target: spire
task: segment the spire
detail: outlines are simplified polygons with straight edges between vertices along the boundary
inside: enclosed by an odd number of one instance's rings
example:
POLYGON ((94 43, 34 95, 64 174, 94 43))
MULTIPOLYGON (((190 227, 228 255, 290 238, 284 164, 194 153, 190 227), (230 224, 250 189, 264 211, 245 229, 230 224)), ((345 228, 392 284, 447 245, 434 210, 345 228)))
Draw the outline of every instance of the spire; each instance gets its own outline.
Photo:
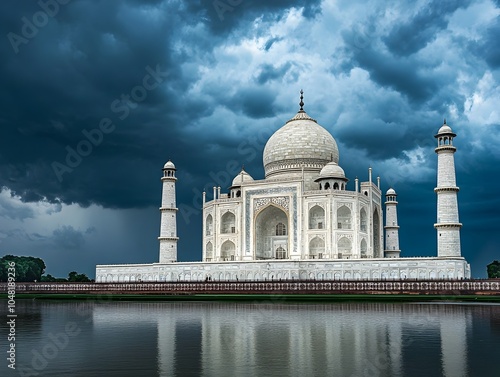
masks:
POLYGON ((446 118, 444 118, 444 123, 442 124, 446 125, 446 118))
POLYGON ((300 104, 299 102, 300 108, 296 115, 293 118, 289 119, 286 123, 297 120, 309 120, 314 122, 317 123, 315 119, 311 118, 305 111, 303 108, 304 104, 303 99, 303 90, 301 90, 300 93, 300 104))

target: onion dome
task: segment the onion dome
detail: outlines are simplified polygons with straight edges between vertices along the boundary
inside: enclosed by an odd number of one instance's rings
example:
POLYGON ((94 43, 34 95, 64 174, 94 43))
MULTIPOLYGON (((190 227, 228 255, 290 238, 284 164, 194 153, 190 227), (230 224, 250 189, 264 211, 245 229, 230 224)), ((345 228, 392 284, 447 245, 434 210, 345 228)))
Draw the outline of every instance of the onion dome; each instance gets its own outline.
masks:
POLYGON ((390 188, 389 188, 386 193, 386 196, 392 195, 393 196, 397 195, 394 189, 390 188))
POLYGON ((167 160, 169 161, 166 164, 165 162, 164 169, 176 169, 174 164, 173 164, 171 160, 167 160))
POLYGON ((233 179, 232 183, 232 187, 241 186, 243 183, 252 182, 255 180, 242 168, 241 172, 233 179))
POLYGON ((344 171, 336 162, 332 161, 325 165, 321 171, 318 178, 316 181, 327 178, 332 178, 346 180, 346 179, 344 171))
POLYGON ((303 170, 313 171, 318 171, 328 163, 332 161, 338 164, 339 158, 339 153, 336 141, 328 131, 320 125, 303 110, 302 93, 299 112, 269 138, 264 149, 263 158, 265 173, 265 178, 274 177, 280 177, 285 178, 303 170))
POLYGON ((450 135, 454 137, 457 135, 452 131, 451 127, 446 124, 446 119, 444 119, 444 122, 440 129, 439 129, 437 134, 434 136, 437 137, 444 135, 450 135))

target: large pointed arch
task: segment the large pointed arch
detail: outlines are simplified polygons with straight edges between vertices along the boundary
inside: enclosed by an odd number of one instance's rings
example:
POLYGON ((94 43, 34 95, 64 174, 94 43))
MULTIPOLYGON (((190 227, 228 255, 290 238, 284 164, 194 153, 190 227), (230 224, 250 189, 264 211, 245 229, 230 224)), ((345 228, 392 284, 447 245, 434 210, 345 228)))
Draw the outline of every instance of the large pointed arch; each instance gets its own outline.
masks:
POLYGON ((254 231, 255 243, 255 259, 274 259, 278 257, 281 259, 288 258, 289 233, 289 222, 287 214, 280 208, 271 204, 260 211, 255 219, 254 231))
POLYGON ((339 255, 339 258, 346 259, 350 258, 352 254, 352 243, 350 239, 346 237, 342 237, 338 240, 337 247, 339 255))
POLYGON ((340 229, 351 229, 351 217, 352 219, 351 211, 347 206, 343 205, 342 206, 338 208, 337 213, 337 228, 340 229))
POLYGON ((363 238, 360 243, 360 252, 361 258, 367 258, 367 243, 365 239, 363 238))
POLYGON ((235 245, 232 241, 228 240, 226 240, 221 246, 221 260, 226 261, 236 260, 235 259, 235 245))
POLYGON ((205 235, 207 236, 211 236, 213 233, 213 218, 211 214, 210 214, 206 217, 205 226, 205 235))
POLYGON ((206 245, 206 249, 205 260, 207 261, 211 261, 213 258, 213 246, 212 242, 209 241, 206 245))
POLYGON ((323 239, 319 237, 314 237, 309 243, 309 258, 312 259, 322 259, 325 252, 325 243, 323 239))
POLYGON ((363 232, 367 232, 367 214, 365 208, 362 208, 360 211, 360 230, 363 232))
POLYGON ((222 234, 231 233, 235 233, 235 228, 236 218, 235 216, 232 212, 228 211, 221 216, 221 232, 222 234))
POLYGON ((325 211, 322 207, 318 205, 314 205, 309 211, 309 229, 321 229, 325 228, 325 211))
POLYGON ((372 220, 373 227, 372 231, 373 239, 373 257, 378 258, 376 257, 380 257, 380 216, 377 208, 376 207, 373 213, 373 222, 372 220))

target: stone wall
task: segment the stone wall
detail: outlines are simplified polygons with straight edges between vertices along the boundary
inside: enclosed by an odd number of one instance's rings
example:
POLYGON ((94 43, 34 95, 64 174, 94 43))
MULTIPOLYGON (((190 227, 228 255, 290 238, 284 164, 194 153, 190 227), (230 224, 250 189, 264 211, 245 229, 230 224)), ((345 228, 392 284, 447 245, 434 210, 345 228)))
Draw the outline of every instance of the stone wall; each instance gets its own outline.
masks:
POLYGON ((304 260, 296 261, 286 260, 280 261, 276 260, 228 262, 190 262, 119 265, 97 265, 96 270, 96 282, 150 282, 207 281, 287 281, 312 279, 319 280, 351 280, 355 281, 366 280, 399 279, 457 279, 470 278, 470 268, 464 258, 392 258, 337 260, 304 260))
MULTIPOLYGON (((488 280, 437 280, 417 281, 407 280, 385 281, 307 281, 285 282, 206 282, 174 283, 16 283, 16 289, 17 293, 99 294, 212 294, 272 294, 276 298, 281 294, 415 294, 438 295, 483 295, 500 296, 500 279, 490 279, 488 280)), ((7 292, 7 283, 0 283, 0 292, 7 292)))

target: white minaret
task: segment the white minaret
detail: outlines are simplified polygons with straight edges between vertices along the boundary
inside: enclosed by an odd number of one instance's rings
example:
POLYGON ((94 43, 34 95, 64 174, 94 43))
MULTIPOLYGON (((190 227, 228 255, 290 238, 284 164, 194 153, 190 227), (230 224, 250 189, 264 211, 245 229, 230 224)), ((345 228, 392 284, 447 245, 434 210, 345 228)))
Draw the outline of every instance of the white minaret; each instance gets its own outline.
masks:
POLYGON ((385 258, 400 258, 399 239, 399 229, 397 217, 397 195, 394 189, 390 188, 386 193, 386 200, 385 204, 386 212, 386 226, 384 227, 385 231, 385 258))
POLYGON ((176 229, 176 214, 178 210, 176 207, 176 195, 175 186, 177 179, 175 176, 176 169, 174 164, 169 160, 164 166, 161 180, 163 184, 162 193, 162 201, 160 209, 161 216, 160 235, 158 238, 160 243, 159 263, 169 263, 177 261, 177 243, 178 239, 176 229))
POLYGON ((453 145, 453 139, 456 135, 444 120, 444 124, 439 130, 435 137, 438 141, 438 145, 435 151, 438 156, 437 186, 434 190, 437 195, 437 221, 434 225, 437 231, 438 257, 461 257, 460 234, 460 229, 462 225, 459 221, 457 195, 459 189, 456 185, 454 158, 454 154, 456 149, 453 145))

